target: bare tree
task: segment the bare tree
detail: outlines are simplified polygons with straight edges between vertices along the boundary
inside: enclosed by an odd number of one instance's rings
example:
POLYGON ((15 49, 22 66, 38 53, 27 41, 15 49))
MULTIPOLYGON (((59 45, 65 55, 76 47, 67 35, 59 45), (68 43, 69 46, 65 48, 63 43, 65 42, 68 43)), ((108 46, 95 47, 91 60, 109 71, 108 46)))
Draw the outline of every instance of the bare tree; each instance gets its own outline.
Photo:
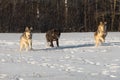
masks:
POLYGON ((54 28, 54 27, 59 28, 63 31, 95 31, 99 22, 102 21, 107 21, 109 27, 108 28, 109 31, 118 31, 120 28, 119 29, 120 23, 119 24, 120 16, 120 0, 0 0, 0 32, 22 32, 26 26, 31 26, 34 28, 34 32, 45 32, 49 29, 54 28))

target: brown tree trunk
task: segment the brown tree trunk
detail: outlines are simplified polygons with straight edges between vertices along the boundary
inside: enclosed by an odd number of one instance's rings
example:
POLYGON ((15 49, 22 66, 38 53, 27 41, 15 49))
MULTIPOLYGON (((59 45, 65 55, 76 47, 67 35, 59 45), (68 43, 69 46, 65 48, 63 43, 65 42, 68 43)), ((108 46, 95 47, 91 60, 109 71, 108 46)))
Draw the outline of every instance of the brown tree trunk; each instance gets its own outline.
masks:
POLYGON ((98 24, 98 13, 97 9, 98 5, 96 4, 98 4, 98 0, 96 0, 95 5, 95 15, 96 13, 95 18, 96 24, 98 24))
POLYGON ((67 25, 68 23, 68 19, 67 21, 68 17, 68 0, 65 0, 65 27, 69 27, 67 25))
POLYGON ((113 5, 111 4, 112 9, 113 7, 112 12, 112 21, 111 26, 111 30, 112 32, 114 28, 114 24, 115 14, 116 4, 116 0, 114 0, 113 5))
POLYGON ((87 0, 84 0, 84 23, 85 31, 87 31, 87 0))

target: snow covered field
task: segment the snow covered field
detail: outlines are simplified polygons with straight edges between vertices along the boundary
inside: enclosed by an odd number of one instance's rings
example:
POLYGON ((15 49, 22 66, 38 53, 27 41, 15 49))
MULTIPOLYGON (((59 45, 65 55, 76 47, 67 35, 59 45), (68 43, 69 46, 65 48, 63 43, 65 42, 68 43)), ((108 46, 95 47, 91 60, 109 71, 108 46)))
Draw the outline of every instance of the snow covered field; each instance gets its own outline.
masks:
POLYGON ((120 80, 120 33, 118 32, 109 32, 107 37, 106 38, 106 42, 97 48, 95 47, 94 46, 93 32, 90 32, 86 33, 62 33, 60 39, 60 47, 58 48, 46 48, 46 44, 45 35, 44 33, 34 33, 33 36, 33 50, 28 52, 24 51, 20 53, 19 48, 19 39, 21 34, 16 33, 0 33, 0 80, 120 80))

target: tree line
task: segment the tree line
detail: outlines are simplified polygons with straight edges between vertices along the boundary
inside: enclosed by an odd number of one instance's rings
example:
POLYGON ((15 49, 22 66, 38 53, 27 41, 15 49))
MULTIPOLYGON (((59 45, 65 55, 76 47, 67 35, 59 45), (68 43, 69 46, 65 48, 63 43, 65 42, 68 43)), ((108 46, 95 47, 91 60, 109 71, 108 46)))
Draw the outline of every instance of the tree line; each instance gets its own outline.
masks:
POLYGON ((88 32, 95 31, 100 21, 106 21, 107 23, 107 27, 108 31, 120 31, 120 0, 0 0, 0 32, 23 32, 25 27, 27 26, 29 27, 33 27, 33 32, 45 32, 50 29, 54 28, 58 28, 63 32, 88 32))

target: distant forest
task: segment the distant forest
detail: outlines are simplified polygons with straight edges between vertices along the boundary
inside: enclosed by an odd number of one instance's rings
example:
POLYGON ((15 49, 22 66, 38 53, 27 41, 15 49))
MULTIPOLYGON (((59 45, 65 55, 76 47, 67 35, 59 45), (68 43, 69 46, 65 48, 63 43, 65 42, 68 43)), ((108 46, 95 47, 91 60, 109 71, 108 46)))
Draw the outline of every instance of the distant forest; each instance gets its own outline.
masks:
POLYGON ((58 28, 63 32, 92 32, 96 30, 98 25, 100 21, 106 21, 107 23, 107 27, 108 31, 120 31, 120 0, 0 0, 0 32, 2 33, 13 32, 11 33, 19 32, 23 32, 26 26, 33 27, 33 32, 45 32, 50 29, 53 28, 58 28))

